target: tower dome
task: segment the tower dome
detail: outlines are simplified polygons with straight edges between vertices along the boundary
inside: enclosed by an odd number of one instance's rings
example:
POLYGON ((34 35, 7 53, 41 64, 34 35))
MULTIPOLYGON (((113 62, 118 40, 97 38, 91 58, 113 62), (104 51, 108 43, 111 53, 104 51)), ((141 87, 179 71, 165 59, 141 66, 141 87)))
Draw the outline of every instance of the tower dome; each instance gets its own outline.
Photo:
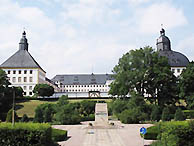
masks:
POLYGON ((166 35, 165 37, 165 30, 162 28, 160 32, 160 36, 157 40, 156 46, 157 44, 157 50, 159 51, 163 50, 162 51, 168 50, 167 51, 171 50, 171 44, 169 39, 166 35))

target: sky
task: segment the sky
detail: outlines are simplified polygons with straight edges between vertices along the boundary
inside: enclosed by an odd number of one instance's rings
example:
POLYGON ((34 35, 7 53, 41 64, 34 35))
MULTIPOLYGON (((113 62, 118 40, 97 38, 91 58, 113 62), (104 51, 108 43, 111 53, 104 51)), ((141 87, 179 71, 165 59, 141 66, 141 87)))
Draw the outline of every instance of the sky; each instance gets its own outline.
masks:
POLYGON ((161 25, 162 23, 167 35, 171 41, 172 50, 180 52, 186 55, 190 61, 194 60, 194 0, 135 0, 0 0, 0 60, 0 64, 2 63, 12 55, 19 49, 19 42, 22 36, 23 30, 25 30, 29 45, 29 51, 42 68, 47 72, 47 77, 51 79, 58 74, 66 74, 107 73, 111 73, 114 67, 118 62, 122 55, 133 49, 138 49, 142 47, 149 46, 156 48, 156 40, 160 35, 161 25))

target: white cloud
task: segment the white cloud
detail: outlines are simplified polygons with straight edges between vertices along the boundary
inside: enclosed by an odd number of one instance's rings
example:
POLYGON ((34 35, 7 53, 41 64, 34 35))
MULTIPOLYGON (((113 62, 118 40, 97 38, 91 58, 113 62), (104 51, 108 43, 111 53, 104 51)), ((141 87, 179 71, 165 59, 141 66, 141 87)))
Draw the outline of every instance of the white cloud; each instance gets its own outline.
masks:
POLYGON ((137 17, 139 17, 140 18, 137 23, 138 23, 140 30, 140 32, 146 33, 150 34, 158 32, 158 31, 161 27, 161 24, 163 24, 165 28, 173 28, 179 26, 181 26, 187 24, 187 20, 186 17, 185 17, 182 9, 173 7, 173 6, 167 3, 161 3, 157 4, 154 4, 146 8, 139 10, 137 17))
POLYGON ((190 61, 194 60, 194 50, 193 52, 194 44, 194 34, 188 37, 184 37, 186 38, 182 40, 176 45, 175 49, 176 47, 176 50, 182 53, 188 57, 190 61))

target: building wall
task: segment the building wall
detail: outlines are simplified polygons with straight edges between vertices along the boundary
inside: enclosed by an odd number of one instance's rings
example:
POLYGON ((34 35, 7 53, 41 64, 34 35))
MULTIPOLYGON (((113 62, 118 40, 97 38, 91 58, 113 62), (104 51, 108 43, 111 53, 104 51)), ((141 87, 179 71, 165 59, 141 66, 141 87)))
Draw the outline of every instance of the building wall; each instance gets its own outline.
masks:
POLYGON ((180 76, 180 75, 185 68, 186 70, 186 67, 171 67, 171 71, 173 72, 176 77, 180 76))
MULTIPOLYGON (((39 83, 39 75, 38 77, 40 70, 40 69, 36 68, 38 69, 33 68, 25 69, 17 68, 19 69, 14 69, 8 68, 10 69, 3 69, 7 74, 9 80, 11 84, 11 86, 22 87, 22 88, 24 91, 24 96, 33 96, 33 90, 35 86, 35 85, 39 83)), ((41 80, 43 77, 42 75, 41 80)))

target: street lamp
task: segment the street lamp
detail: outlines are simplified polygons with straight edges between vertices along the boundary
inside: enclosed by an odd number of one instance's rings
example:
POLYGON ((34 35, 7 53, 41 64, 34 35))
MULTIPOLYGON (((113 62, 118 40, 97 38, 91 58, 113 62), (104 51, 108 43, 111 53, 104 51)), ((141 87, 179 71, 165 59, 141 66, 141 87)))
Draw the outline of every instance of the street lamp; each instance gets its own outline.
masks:
POLYGON ((13 104, 12 117, 12 126, 14 126, 15 122, 15 89, 16 88, 12 87, 13 91, 13 104))

